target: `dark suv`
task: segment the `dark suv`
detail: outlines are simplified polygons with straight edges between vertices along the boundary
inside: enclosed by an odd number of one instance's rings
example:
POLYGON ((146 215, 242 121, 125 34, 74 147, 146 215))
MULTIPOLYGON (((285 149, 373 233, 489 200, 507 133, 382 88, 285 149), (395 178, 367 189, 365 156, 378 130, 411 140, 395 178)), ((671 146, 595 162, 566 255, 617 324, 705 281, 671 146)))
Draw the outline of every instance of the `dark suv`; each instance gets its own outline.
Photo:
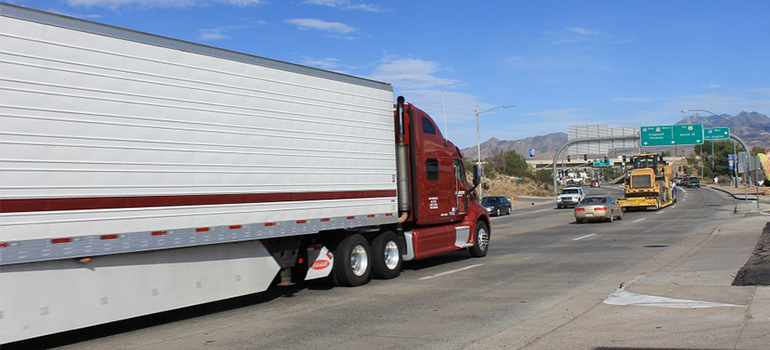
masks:
POLYGON ((486 196, 482 198, 481 203, 486 209, 490 215, 494 216, 507 215, 511 214, 511 203, 506 197, 502 196, 486 196))

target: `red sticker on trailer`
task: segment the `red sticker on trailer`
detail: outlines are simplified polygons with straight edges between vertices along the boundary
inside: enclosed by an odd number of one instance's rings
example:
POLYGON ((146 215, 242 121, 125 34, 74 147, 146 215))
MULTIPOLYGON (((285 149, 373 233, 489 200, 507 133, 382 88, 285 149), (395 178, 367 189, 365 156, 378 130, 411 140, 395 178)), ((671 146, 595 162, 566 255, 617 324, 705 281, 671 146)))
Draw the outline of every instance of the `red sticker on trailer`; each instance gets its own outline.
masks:
POLYGON ((311 269, 318 270, 322 270, 330 266, 331 264, 331 262, 327 260, 317 260, 311 267, 311 269))

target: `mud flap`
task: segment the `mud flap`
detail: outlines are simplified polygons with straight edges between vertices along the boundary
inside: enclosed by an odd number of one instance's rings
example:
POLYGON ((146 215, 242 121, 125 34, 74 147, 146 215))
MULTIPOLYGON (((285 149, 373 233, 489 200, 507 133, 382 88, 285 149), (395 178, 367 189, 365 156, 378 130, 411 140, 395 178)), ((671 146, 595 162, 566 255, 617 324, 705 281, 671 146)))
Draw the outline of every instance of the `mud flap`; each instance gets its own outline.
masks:
POLYGON ((305 277, 305 281, 322 278, 329 276, 333 269, 334 263, 334 255, 324 246, 311 246, 307 248, 308 268, 307 273, 305 277))

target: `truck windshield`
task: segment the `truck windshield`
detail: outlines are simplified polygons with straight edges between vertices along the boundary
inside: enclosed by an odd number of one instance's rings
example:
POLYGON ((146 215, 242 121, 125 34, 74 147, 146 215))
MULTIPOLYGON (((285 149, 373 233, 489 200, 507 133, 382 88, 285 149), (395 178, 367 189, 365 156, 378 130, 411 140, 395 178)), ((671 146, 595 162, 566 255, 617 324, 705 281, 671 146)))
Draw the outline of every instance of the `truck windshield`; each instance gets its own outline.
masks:
POLYGON ((562 194, 579 194, 579 191, 576 189, 566 189, 562 191, 562 194))

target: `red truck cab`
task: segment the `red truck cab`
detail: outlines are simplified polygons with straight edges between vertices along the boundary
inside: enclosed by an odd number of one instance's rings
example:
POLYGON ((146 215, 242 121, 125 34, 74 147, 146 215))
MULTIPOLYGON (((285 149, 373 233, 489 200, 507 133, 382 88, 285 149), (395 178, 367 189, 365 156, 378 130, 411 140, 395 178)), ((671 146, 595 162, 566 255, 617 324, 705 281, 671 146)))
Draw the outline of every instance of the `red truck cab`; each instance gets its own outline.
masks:
MULTIPOLYGON (((399 197, 408 196, 411 206, 400 214, 408 214, 402 226, 409 242, 410 229, 413 246, 414 258, 419 259, 459 249, 470 248, 472 253, 479 256, 486 255, 489 237, 489 216, 485 209, 481 206, 474 192, 479 180, 474 179, 475 184, 467 181, 460 149, 444 137, 434 121, 429 115, 413 105, 404 103, 401 96, 396 107, 396 142, 406 144, 408 151, 408 162, 401 162, 401 166, 409 166, 409 194, 399 193, 399 197), (403 139, 399 136, 403 124, 403 139)), ((403 157, 403 153, 396 156, 403 157)))

